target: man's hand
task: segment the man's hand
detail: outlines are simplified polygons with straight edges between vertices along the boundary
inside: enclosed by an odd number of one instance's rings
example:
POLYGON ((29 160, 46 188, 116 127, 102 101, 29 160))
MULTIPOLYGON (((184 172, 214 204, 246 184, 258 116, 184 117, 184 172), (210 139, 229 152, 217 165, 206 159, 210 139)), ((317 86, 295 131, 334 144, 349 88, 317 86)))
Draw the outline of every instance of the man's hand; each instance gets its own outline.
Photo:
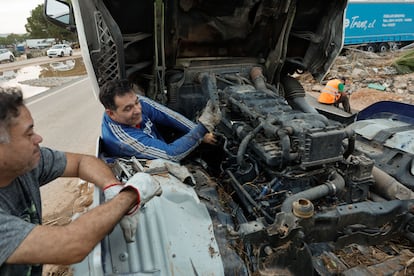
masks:
POLYGON ((139 216, 139 208, 149 201, 155 196, 161 195, 162 191, 160 184, 150 175, 145 173, 137 173, 132 177, 131 177, 120 191, 121 192, 129 190, 134 190, 137 194, 137 204, 121 219, 120 223, 126 242, 135 242, 135 235, 138 224, 139 216))
POLYGON ((150 175, 146 173, 138 172, 128 180, 121 190, 121 192, 125 190, 131 189, 137 192, 137 206, 138 208, 143 205, 155 196, 161 195, 162 191, 160 184, 150 175))
POLYGON ((214 134, 210 132, 205 134, 202 141, 205 143, 209 144, 214 145, 217 143, 217 140, 214 134))
POLYGON ((151 176, 145 173, 137 173, 129 179, 125 185, 119 184, 115 184, 109 185, 104 188, 105 202, 111 199, 121 192, 131 190, 137 193, 137 200, 135 206, 121 219, 120 224, 123 231, 124 236, 127 242, 131 242, 135 241, 135 235, 138 223, 139 213, 140 215, 139 208, 155 196, 161 195, 162 191, 160 184, 151 176))
POLYGON ((213 132, 214 129, 216 125, 220 122, 221 118, 221 113, 220 109, 209 100, 207 103, 205 108, 198 120, 209 132, 213 132))

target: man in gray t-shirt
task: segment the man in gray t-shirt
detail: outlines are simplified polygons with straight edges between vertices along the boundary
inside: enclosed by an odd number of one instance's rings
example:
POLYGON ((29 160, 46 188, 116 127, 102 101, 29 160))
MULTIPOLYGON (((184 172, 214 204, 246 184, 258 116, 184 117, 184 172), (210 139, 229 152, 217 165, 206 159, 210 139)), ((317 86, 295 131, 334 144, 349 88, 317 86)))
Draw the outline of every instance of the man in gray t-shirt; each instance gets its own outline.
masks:
MULTIPOLYGON (((45 148, 41 148, 41 158, 38 166, 28 173, 17 178, 8 186, 0 189, 0 238, 0 263, 4 263, 8 257, 26 237, 35 226, 41 224, 41 220, 42 216, 41 212, 40 185, 47 183, 56 178, 62 175, 66 166, 66 160, 64 152, 58 152, 45 148)), ((0 267, 0 275, 27 275, 27 271, 32 271, 32 274, 41 268, 41 266, 36 266, 10 265, 4 265, 0 267)))
POLYGON ((110 169, 100 160, 92 156, 70 153, 66 153, 40 147, 43 138, 34 131, 34 123, 29 111, 23 102, 22 94, 20 90, 12 88, 5 89, 0 87, 0 276, 31 275, 42 275, 42 264, 70 264, 82 261, 100 240, 111 231, 118 222, 122 220, 121 227, 128 236, 127 242, 134 241, 138 212, 133 213, 129 210, 138 210, 141 205, 162 192, 161 188, 148 174, 140 173, 131 178, 125 185, 115 178, 110 169), (41 208, 40 187, 59 177, 77 177, 103 188, 108 201, 84 214, 74 221, 65 226, 58 227, 41 225, 41 208))

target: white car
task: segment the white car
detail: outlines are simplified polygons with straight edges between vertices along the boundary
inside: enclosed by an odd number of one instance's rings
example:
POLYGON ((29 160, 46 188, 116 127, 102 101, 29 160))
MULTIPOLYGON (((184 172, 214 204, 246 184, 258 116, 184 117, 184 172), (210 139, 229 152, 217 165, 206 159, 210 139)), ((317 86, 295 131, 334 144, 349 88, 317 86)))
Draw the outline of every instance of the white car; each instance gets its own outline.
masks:
POLYGON ((13 53, 10 50, 6 49, 0 49, 0 62, 5 61, 9 61, 11 62, 15 61, 15 57, 13 53))
POLYGON ((47 52, 47 56, 50 58, 55 57, 72 56, 73 49, 68 45, 66 44, 57 44, 48 49, 47 52))

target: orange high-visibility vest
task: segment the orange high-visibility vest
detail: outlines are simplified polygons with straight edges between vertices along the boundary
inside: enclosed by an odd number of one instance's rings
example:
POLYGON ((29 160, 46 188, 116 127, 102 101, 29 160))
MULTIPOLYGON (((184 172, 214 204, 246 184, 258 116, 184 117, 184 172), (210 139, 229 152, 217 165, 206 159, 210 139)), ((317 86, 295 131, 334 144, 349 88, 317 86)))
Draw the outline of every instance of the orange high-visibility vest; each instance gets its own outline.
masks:
POLYGON ((338 91, 338 87, 341 82, 342 84, 341 80, 337 79, 333 79, 333 80, 328 81, 326 85, 322 90, 318 100, 321 103, 328 104, 332 104, 336 102, 340 97, 340 93, 338 91))

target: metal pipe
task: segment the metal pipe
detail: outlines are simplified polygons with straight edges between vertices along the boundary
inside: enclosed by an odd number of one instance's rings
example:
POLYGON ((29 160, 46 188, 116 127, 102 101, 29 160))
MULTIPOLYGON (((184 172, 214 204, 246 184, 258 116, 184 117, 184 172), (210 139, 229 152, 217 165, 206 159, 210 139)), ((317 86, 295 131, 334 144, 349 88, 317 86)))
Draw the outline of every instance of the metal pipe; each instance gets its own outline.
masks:
POLYGON ((318 186, 313 187, 309 189, 295 194, 286 199, 283 203, 281 207, 281 211, 287 213, 292 213, 292 203, 301 198, 310 200, 314 200, 323 197, 327 195, 331 195, 335 194, 339 191, 343 190, 345 186, 345 181, 342 176, 338 172, 334 172, 332 180, 328 180, 324 183, 318 186))
POLYGON ((218 107, 219 101, 217 89, 217 83, 215 75, 212 73, 207 73, 203 72, 198 75, 198 80, 201 85, 201 88, 205 95, 208 95, 212 102, 213 106, 218 107))
POLYGON ((387 199, 391 200, 396 199, 401 200, 414 199, 414 192, 412 191, 397 180, 382 170, 375 166, 373 167, 372 173, 375 183, 374 185, 376 192, 387 199))
POLYGON ((277 96, 275 92, 269 89, 266 83, 265 78, 262 71, 262 68, 258 67, 253 67, 250 72, 250 77, 253 82, 254 87, 258 90, 264 92, 268 95, 272 97, 276 97, 277 96))
POLYGON ((265 217, 269 220, 273 220, 274 218, 267 213, 250 195, 242 186, 235 176, 230 170, 226 170, 227 173, 230 177, 232 181, 231 182, 232 185, 239 197, 247 208, 247 210, 250 214, 254 214, 255 212, 259 212, 265 217))
POLYGON ((277 135, 279 136, 281 143, 282 151, 282 155, 284 159, 288 161, 292 161, 298 158, 298 153, 290 153, 291 146, 289 134, 292 134, 293 130, 292 128, 283 128, 285 129, 280 129, 277 131, 277 135))

